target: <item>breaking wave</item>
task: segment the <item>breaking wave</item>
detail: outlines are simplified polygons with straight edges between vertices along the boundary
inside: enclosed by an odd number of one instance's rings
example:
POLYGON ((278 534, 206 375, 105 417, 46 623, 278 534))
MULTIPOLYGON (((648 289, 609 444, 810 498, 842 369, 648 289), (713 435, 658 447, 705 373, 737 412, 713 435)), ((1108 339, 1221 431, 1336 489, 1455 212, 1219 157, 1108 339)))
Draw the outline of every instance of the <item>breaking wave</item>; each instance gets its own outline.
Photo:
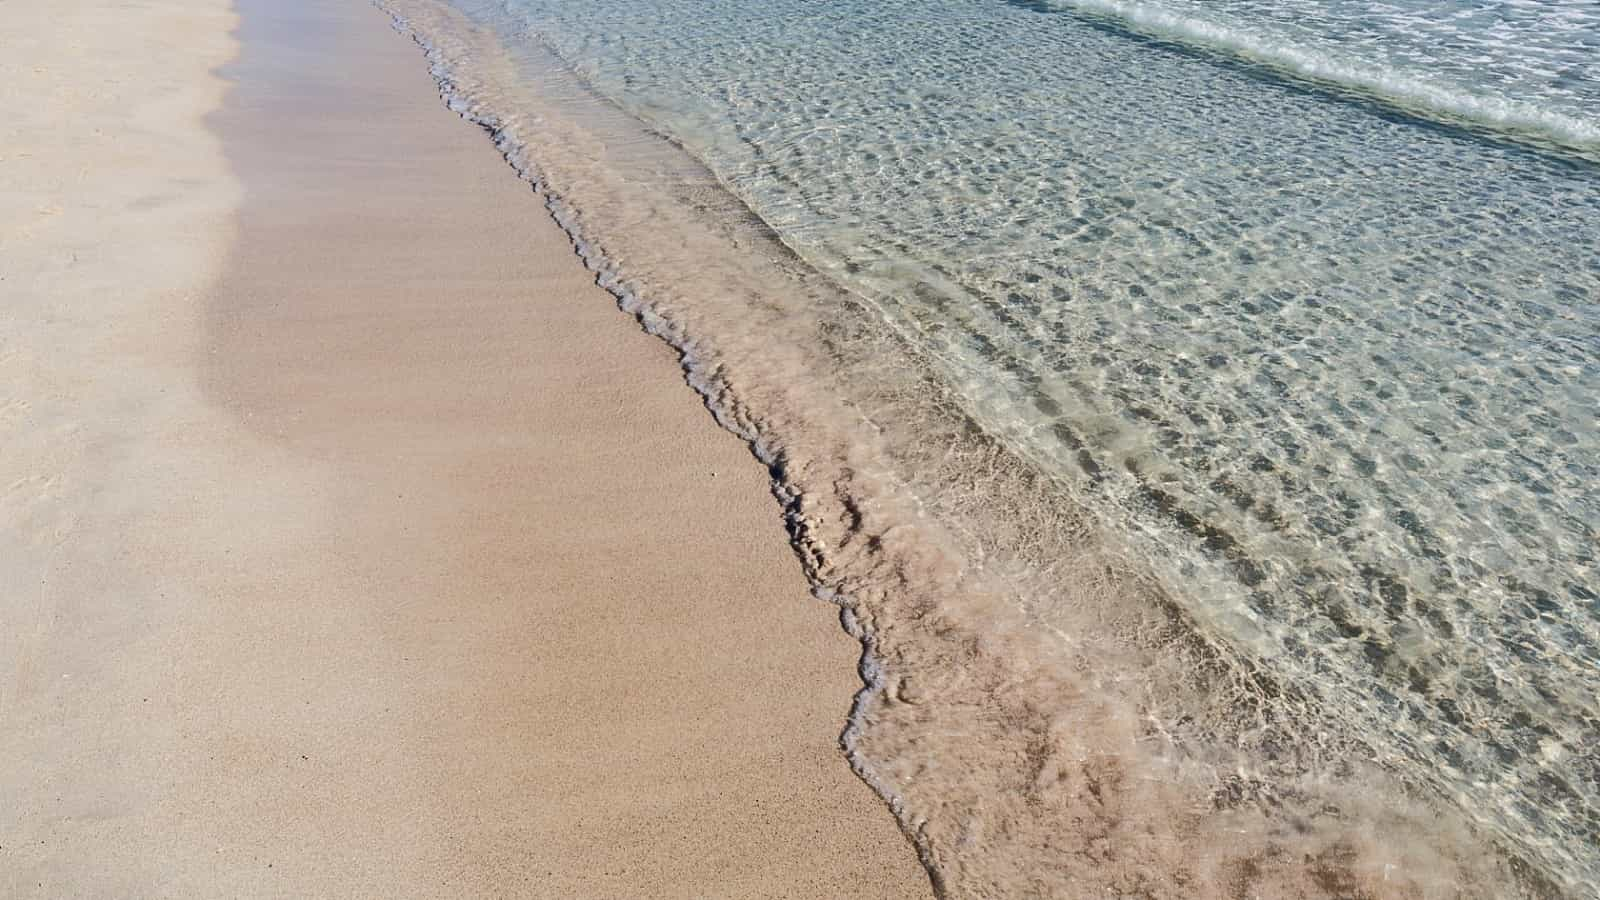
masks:
MULTIPOLYGON (((1422 116, 1457 121, 1522 134, 1584 151, 1600 151, 1600 117, 1552 108, 1544 102, 1509 96, 1490 90, 1476 90, 1432 76, 1425 68, 1385 64, 1379 56, 1345 52, 1330 39, 1298 41, 1283 28, 1267 30, 1242 20, 1232 21, 1218 16, 1204 5, 1179 5, 1129 0, 1038 0, 1044 6, 1105 17, 1135 32, 1218 53, 1342 90, 1362 93, 1422 116)), ((1588 27, 1600 33, 1599 18, 1588 27)), ((1589 49, 1600 56, 1600 44, 1589 49)))

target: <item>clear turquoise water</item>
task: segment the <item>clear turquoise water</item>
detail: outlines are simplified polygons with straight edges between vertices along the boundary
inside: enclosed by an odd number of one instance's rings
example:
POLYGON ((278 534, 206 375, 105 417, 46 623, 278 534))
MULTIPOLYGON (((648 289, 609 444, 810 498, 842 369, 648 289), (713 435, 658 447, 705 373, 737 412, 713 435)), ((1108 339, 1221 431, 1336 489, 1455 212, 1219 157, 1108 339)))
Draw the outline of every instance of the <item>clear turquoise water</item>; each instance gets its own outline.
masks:
POLYGON ((1568 887, 1600 881, 1600 351, 1600 5, 1589 2, 962 0, 915 2, 464 0, 456 3, 511 44, 539 45, 601 95, 681 145, 809 265, 866 302, 983 432, 1045 474, 1210 637, 1298 693, 1404 783, 1421 785, 1568 887))

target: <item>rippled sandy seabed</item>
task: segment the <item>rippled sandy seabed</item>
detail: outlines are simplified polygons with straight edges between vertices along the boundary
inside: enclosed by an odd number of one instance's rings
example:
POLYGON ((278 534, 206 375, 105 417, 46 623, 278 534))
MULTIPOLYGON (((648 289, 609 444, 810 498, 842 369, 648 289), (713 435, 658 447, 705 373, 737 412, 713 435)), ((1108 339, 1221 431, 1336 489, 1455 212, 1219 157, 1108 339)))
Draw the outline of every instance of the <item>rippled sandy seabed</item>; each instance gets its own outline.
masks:
POLYGON ((1596 389, 1600 387, 1600 148, 1587 136, 1598 91, 1588 55, 1561 55, 1600 36, 1581 9, 1563 19, 1573 39, 1492 58, 1463 38, 1459 58, 1416 59, 1431 39, 1398 20, 1286 32, 1245 3, 1220 4, 1196 32, 1193 4, 655 2, 381 0, 427 51, 448 103, 483 126, 532 183, 621 304, 676 347, 712 411, 771 465, 797 548, 819 593, 844 605, 867 648, 864 692, 846 737, 857 769, 891 804, 947 896, 1314 897, 1584 897, 1600 874, 1600 688, 1596 389), (1385 63, 1386 83, 1337 79, 1385 63), (1328 45, 1339 27, 1361 39, 1328 45))

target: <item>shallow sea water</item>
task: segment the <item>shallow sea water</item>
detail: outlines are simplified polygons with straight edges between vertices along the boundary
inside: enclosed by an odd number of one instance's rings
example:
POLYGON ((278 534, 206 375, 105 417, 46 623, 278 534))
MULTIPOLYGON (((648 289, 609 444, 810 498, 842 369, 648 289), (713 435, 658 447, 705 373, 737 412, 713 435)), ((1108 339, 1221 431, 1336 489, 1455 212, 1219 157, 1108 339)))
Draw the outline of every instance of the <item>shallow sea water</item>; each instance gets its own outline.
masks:
POLYGON ((857 767, 891 802, 948 895, 1183 896, 1583 896, 1600 878, 1600 437, 1600 15, 1591 3, 953 1, 948 3, 400 0, 390 3, 429 48, 452 103, 493 130, 628 307, 679 347, 712 408, 773 465, 803 559, 821 593, 843 602, 869 646, 872 683, 847 735, 857 767))

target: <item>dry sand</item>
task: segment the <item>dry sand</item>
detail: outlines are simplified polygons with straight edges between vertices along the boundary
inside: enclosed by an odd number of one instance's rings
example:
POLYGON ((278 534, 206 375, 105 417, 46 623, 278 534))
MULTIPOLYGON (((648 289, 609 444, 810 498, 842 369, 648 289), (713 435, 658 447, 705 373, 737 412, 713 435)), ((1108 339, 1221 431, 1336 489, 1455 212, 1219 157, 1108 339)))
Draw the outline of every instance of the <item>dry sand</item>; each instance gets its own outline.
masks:
POLYGON ((850 773, 835 742, 854 690, 856 649, 829 606, 809 598, 758 463, 699 406, 666 346, 645 335, 593 284, 537 201, 477 132, 441 107, 418 51, 362 0, 242 0, 237 45, 226 0, 8 1, 0 9, 0 471, 0 887, 5 896, 927 896, 927 880, 882 803, 850 773))

